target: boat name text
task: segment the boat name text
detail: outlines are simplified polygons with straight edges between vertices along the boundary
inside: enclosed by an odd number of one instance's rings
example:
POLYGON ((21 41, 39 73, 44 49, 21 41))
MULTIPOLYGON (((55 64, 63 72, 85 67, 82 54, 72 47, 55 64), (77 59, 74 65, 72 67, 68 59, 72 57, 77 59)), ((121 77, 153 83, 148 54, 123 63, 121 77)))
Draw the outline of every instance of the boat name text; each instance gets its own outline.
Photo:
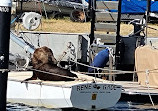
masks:
POLYGON ((86 84, 82 85, 78 85, 77 87, 77 91, 80 91, 92 89, 96 89, 101 90, 99 89, 104 90, 116 90, 116 89, 115 85, 108 84, 104 85, 90 84, 86 84))
POLYGON ((0 7, 0 12, 9 12, 9 7, 0 7))

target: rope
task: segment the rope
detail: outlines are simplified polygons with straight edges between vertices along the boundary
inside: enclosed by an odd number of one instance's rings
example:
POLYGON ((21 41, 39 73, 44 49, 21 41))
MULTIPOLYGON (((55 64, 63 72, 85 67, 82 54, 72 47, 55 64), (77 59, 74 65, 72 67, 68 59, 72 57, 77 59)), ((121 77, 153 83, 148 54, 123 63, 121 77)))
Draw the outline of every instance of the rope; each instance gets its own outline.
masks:
MULTIPOLYGON (((92 74, 90 75, 96 74, 94 75, 99 74, 107 74, 105 75, 114 74, 120 74, 135 73, 142 73, 147 71, 129 71, 114 70, 107 69, 101 68, 96 67, 87 65, 82 63, 77 62, 70 60, 70 61, 75 63, 81 65, 93 68, 99 70, 109 71, 113 71, 113 73, 84 73, 87 74, 92 74)), ((44 71, 31 68, 32 67, 29 68, 23 67, 29 70, 40 72, 49 74, 58 76, 63 77, 72 78, 70 79, 74 79, 76 78, 61 75, 57 74, 44 71)), ((0 69, 1 72, 4 72, 15 71, 15 69, 0 69)), ((155 73, 152 71, 157 71, 158 69, 158 68, 149 70, 148 71, 149 71, 153 73, 155 73)), ((19 69, 18 71, 20 71, 19 69)))
MULTIPOLYGON (((104 1, 102 2, 105 7, 107 8, 108 12, 110 12, 110 10, 108 6, 106 5, 104 1)), ((113 21, 115 21, 111 13, 109 13, 109 14, 113 21)))
POLYGON ((44 2, 43 1, 43 6, 46 18, 47 20, 48 18, 47 11, 46 10, 44 2))
MULTIPOLYGON (((43 73, 57 76, 61 77, 66 78, 77 80, 83 80, 81 79, 75 78, 73 77, 65 76, 54 73, 52 73, 40 70, 35 69, 31 68, 33 69, 27 68, 25 68, 33 71, 34 71, 43 73)), ((14 71, 16 70, 4 69, 0 69, 0 72, 4 73, 5 72, 14 71)), ((19 71, 19 70, 18 69, 18 71, 19 71)))
POLYGON ((112 48, 108 47, 107 48, 109 51, 109 56, 111 56, 114 60, 113 52, 114 52, 112 48))
POLYGON ((69 50, 70 52, 71 42, 68 42, 67 47, 65 51, 63 51, 63 53, 60 57, 58 63, 58 65, 65 56, 68 52, 69 50))
POLYGON ((124 74, 122 73, 91 73, 81 72, 81 74, 85 74, 92 75, 96 74, 101 75, 111 75, 120 74, 124 74))
MULTIPOLYGON (((102 68, 100 68, 88 65, 74 61, 70 60, 70 61, 75 63, 81 65, 92 68, 99 70, 109 71, 118 72, 115 74, 119 74, 132 73, 141 73, 146 71, 126 71, 118 70, 114 70, 102 68)), ((150 71, 154 71, 158 70, 158 68, 149 70, 150 71)))
POLYGON ((39 111, 40 103, 43 105, 41 98, 42 96, 41 97, 42 93, 41 90, 42 84, 40 82, 40 98, 38 99, 38 103, 36 109, 37 107, 37 111, 38 109, 39 111))
POLYGON ((30 60, 29 58, 24 56, 22 58, 21 56, 17 55, 16 62, 15 61, 16 70, 24 70, 28 67, 30 60), (20 60, 25 60, 25 64, 23 66, 18 63, 20 60), (19 56, 19 58, 17 57, 19 56))
POLYGON ((64 98, 68 106, 70 106, 70 105, 66 98, 65 93, 63 87, 64 86, 61 86, 64 98))
POLYGON ((146 82, 145 80, 148 91, 148 94, 151 102, 155 110, 156 108, 153 101, 149 91, 149 77, 148 79, 149 75, 149 70, 146 70, 146 75, 145 73, 146 77, 146 82))
POLYGON ((70 60, 71 62, 75 62, 77 64, 81 65, 92 68, 99 70, 109 71, 113 71, 116 72, 117 71, 123 73, 133 73, 135 71, 127 71, 115 70, 108 69, 95 67, 93 66, 88 65, 74 61, 70 60))

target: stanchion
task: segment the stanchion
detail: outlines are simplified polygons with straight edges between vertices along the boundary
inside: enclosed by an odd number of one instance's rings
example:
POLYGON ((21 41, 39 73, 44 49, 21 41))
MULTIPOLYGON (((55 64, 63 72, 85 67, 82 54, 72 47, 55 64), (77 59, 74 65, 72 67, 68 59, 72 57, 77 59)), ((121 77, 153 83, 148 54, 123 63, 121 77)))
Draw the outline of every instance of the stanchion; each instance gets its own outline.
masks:
POLYGON ((10 26, 11 12, 11 8, 12 0, 0 0, 0 111, 6 111, 6 100, 7 88, 7 84, 8 72, 4 70, 3 72, 2 69, 8 69, 9 53, 9 48, 10 32, 10 26))

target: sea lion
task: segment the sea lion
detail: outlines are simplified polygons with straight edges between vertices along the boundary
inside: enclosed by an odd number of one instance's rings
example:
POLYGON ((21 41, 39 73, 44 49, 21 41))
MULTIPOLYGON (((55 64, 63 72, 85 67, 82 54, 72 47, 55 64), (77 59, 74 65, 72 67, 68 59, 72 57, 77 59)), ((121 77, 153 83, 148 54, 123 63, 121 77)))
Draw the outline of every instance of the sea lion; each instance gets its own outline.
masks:
POLYGON ((53 51, 49 48, 45 46, 43 47, 37 48, 35 51, 31 60, 32 60, 33 71, 33 75, 32 77, 25 80, 25 81, 32 80, 36 80, 38 77, 40 80, 55 81, 69 81, 76 80, 70 77, 76 77, 78 76, 72 73, 68 70, 61 68, 57 66, 57 61, 54 56, 53 53, 53 51), (62 77, 62 76, 66 76, 67 77, 62 77), (42 71, 37 71, 40 70, 42 71), (43 71, 45 72, 40 72, 43 71), (43 73, 46 72, 48 73, 43 73), (49 73, 51 74, 48 74, 49 73), (57 76, 58 75, 60 76, 57 76))
POLYGON ((49 73, 38 72, 40 71, 34 71, 34 78, 37 78, 35 79, 39 78, 40 80, 49 81, 72 81, 76 79, 72 77, 76 77, 77 79, 77 76, 69 71, 70 70, 64 69, 59 67, 54 64, 46 63, 48 64, 44 64, 40 66, 37 70, 39 70, 44 71, 49 73), (58 75, 60 76, 57 76, 58 75))
POLYGON ((33 68, 37 68, 36 69, 42 65, 47 63, 56 64, 57 64, 57 60, 55 58, 53 54, 53 51, 49 48, 45 46, 38 48, 34 51, 32 59, 31 58, 32 62, 33 68))

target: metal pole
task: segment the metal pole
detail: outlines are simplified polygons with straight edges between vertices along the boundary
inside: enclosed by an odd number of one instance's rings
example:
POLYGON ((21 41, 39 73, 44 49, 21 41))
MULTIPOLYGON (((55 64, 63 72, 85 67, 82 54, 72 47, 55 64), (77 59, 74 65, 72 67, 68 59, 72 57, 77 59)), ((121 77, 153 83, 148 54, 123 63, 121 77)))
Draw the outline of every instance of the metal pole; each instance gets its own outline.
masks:
POLYGON ((94 35, 95 21, 95 12, 96 4, 96 0, 90 0, 89 4, 90 2, 90 9, 91 23, 91 32, 89 36, 90 38, 90 44, 92 44, 95 38, 94 35))
MULTIPOLYGON (((0 0, 0 69, 8 69, 9 53, 9 47, 10 33, 10 29, 11 13, 11 8, 12 0, 0 0)), ((8 72, 6 71, 0 71, 0 111, 6 111, 6 100, 7 90, 7 86, 8 72)))
POLYGON ((151 10, 151 0, 147 0, 147 14, 148 16, 151 10))
POLYGON ((121 43, 122 41, 121 42, 120 30, 121 16, 121 8, 122 0, 117 0, 119 1, 118 8, 118 12, 117 25, 117 29, 116 36, 117 34, 116 39, 116 45, 115 58, 115 64, 116 70, 121 61, 120 60, 121 57, 120 52, 121 43))
POLYGON ((145 44, 147 44, 148 30, 148 24, 149 18, 151 7, 151 0, 147 0, 147 4, 146 15, 146 24, 145 22, 146 29, 146 33, 145 40, 145 44))
POLYGON ((21 5, 20 3, 21 7, 21 10, 20 8, 21 11, 20 10, 21 13, 22 15, 23 11, 23 0, 20 1, 21 5))

